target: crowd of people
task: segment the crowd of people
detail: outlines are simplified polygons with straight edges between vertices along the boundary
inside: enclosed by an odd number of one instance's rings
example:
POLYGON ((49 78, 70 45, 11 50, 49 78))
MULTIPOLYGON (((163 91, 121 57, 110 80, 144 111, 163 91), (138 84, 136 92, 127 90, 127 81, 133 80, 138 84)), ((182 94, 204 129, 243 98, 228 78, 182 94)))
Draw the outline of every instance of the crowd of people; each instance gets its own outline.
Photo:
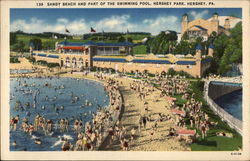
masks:
MULTIPOLYGON (((62 145, 61 150, 65 151, 70 150, 96 150, 101 144, 105 136, 108 132, 108 127, 115 127, 114 125, 116 122, 119 115, 122 103, 122 97, 118 87, 120 83, 112 79, 106 79, 102 78, 103 81, 105 81, 105 89, 109 95, 110 101, 110 107, 104 108, 99 106, 96 113, 92 113, 92 120, 84 124, 83 119, 76 119, 74 120, 66 118, 62 118, 58 120, 51 119, 41 115, 38 113, 35 117, 33 121, 29 120, 30 112, 24 109, 28 106, 32 105, 24 105, 19 101, 17 101, 15 107, 14 107, 16 111, 20 110, 26 112, 26 116, 20 119, 20 116, 11 117, 10 122, 10 129, 15 132, 20 125, 20 128, 24 133, 28 133, 32 137, 34 132, 50 136, 55 132, 63 134, 69 131, 74 131, 77 140, 74 144, 70 139, 62 137, 62 145)), ((33 101, 36 101, 36 98, 39 92, 34 90, 32 93, 33 101)), ((42 144, 42 141, 39 137, 34 139, 35 144, 42 144)), ((24 82, 21 83, 21 79, 17 79, 20 86, 31 86, 24 82)), ((72 97, 72 101, 77 101, 77 98, 71 93, 72 97)), ((127 141, 124 137, 120 137, 122 142, 126 142, 124 143, 125 145, 127 141)), ((53 87, 47 82, 43 85, 46 87, 53 87)), ((64 106, 58 108, 57 112, 64 109, 64 106)), ((45 96, 44 101, 48 101, 51 99, 45 96)), ((16 141, 13 142, 15 146, 18 145, 16 141)), ((57 99, 56 97, 52 99, 57 99)), ((56 105, 54 104, 54 105, 56 109, 56 105)))
MULTIPOLYGON (((138 125, 130 129, 126 129, 126 127, 119 122, 119 118, 123 101, 119 88, 122 84, 122 82, 98 72, 97 71, 94 75, 96 79, 100 80, 104 82, 105 89, 108 93, 110 100, 110 105, 108 109, 100 108, 97 112, 92 114, 92 121, 85 124, 81 119, 75 119, 71 125, 69 118, 62 118, 56 121, 51 119, 47 119, 39 114, 38 113, 33 122, 29 122, 27 117, 22 118, 21 129, 32 136, 34 132, 44 132, 45 135, 50 135, 57 130, 62 134, 71 130, 73 130, 76 136, 76 141, 74 144, 70 139, 62 138, 62 142, 61 150, 66 151, 73 150, 77 151, 82 150, 96 150, 102 143, 105 137, 108 137, 108 146, 111 146, 115 142, 119 142, 122 150, 129 150, 129 144, 139 135, 142 130, 147 130, 150 137, 150 141, 153 141, 158 127, 161 122, 170 121, 175 123, 175 127, 170 127, 166 135, 167 137, 178 136, 177 131, 179 129, 186 129, 187 118, 191 127, 201 131, 202 138, 206 138, 209 127, 218 125, 216 122, 210 122, 208 115, 201 110, 202 102, 195 100, 195 94, 188 94, 189 81, 178 75, 174 76, 168 76, 156 75, 156 77, 152 79, 144 79, 149 77, 146 74, 141 76, 142 79, 132 81, 129 86, 131 90, 135 91, 138 95, 138 97, 143 103, 144 112, 139 115, 138 125), (186 100, 182 107, 177 105, 174 101, 169 101, 169 105, 170 109, 177 109, 185 114, 166 115, 163 113, 158 113, 157 118, 150 112, 151 110, 146 97, 150 95, 156 90, 160 90, 160 94, 159 97, 171 97, 175 95, 181 95, 182 100, 186 100), (152 122, 151 127, 147 126, 148 122, 152 122), (154 87, 155 84, 158 87, 154 87)), ((11 118, 10 127, 11 125, 11 130, 15 131, 20 121, 19 115, 11 118)), ((36 139, 35 144, 41 144, 43 140, 36 139)), ((72 97, 72 101, 77 101, 78 98, 72 97)))

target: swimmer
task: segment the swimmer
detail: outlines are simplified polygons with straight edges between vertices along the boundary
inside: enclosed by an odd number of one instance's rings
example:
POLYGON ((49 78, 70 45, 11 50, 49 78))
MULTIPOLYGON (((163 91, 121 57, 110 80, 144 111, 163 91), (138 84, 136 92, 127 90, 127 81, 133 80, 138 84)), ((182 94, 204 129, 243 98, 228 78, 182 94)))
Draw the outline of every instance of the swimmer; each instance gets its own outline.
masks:
POLYGON ((16 141, 13 141, 12 146, 15 146, 13 147, 17 146, 17 145, 16 141))
POLYGON ((47 101, 49 100, 47 99, 49 99, 47 95, 46 95, 44 100, 47 101))
POLYGON ((64 106, 62 104, 60 107, 61 110, 64 110, 64 106))
POLYGON ((40 108, 43 110, 45 110, 45 106, 44 105, 40 108))
POLYGON ((34 142, 35 144, 39 144, 39 145, 43 142, 39 139, 35 139, 34 142))

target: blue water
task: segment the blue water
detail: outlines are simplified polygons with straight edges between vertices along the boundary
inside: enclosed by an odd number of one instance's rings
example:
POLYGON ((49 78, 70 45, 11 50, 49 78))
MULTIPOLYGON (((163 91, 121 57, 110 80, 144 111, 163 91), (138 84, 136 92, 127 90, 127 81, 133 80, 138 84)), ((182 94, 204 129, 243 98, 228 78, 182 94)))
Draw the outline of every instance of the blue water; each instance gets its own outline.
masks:
POLYGON ((215 100, 216 103, 223 108, 223 109, 236 118, 240 120, 242 120, 242 90, 238 90, 233 92, 220 97, 215 100))
POLYGON ((42 140, 42 144, 39 145, 34 143, 34 141, 29 134, 27 134, 20 130, 21 121, 24 116, 28 117, 29 123, 33 124, 34 118, 38 113, 43 116, 47 119, 52 119, 55 124, 61 118, 68 118, 70 125, 73 125, 74 119, 82 119, 84 125, 87 121, 91 121, 92 117, 91 112, 96 112, 97 107, 100 106, 104 107, 109 105, 109 99, 107 94, 103 87, 100 83, 92 81, 86 80, 80 80, 68 78, 55 78, 51 79, 31 78, 21 78, 21 82, 19 83, 16 78, 10 79, 10 93, 11 97, 10 104, 10 115, 13 116, 19 115, 20 119, 17 127, 17 131, 10 131, 10 151, 20 151, 24 150, 31 151, 57 151, 61 149, 61 145, 51 147, 61 136, 66 135, 72 137, 71 142, 75 144, 76 136, 72 130, 69 130, 69 132, 62 133, 57 130, 50 136, 45 136, 42 131, 35 132, 34 136, 38 137, 42 140), (32 92, 40 90, 40 94, 37 95, 37 101, 36 108, 32 107, 33 98, 33 94, 24 94, 24 91, 20 91, 25 89, 25 91, 32 90, 32 92), (20 100, 24 108, 25 109, 18 111, 14 108, 17 100, 20 100), (83 104, 85 104, 85 100, 89 100, 92 104, 91 106, 79 107, 83 104), (54 106, 58 107, 62 105, 64 106, 64 110, 60 109, 58 113, 56 113, 54 106), (72 95, 79 97, 79 101, 72 103, 72 95), (13 147, 11 144, 14 140, 17 142, 17 146, 13 147), (30 102, 31 107, 26 107, 25 104, 26 102, 30 102), (44 85, 46 82, 52 86, 46 88, 44 85), (62 85, 65 87, 64 89, 54 88, 62 85), (27 87, 22 86, 25 80, 28 85, 27 87), (49 101, 45 101, 46 94, 49 98, 49 101), (25 116, 28 111, 32 114, 29 116, 25 116), (34 82, 36 86, 31 86, 34 82), (45 109, 40 108, 45 105, 45 109), (56 95, 57 99, 53 100, 56 95))

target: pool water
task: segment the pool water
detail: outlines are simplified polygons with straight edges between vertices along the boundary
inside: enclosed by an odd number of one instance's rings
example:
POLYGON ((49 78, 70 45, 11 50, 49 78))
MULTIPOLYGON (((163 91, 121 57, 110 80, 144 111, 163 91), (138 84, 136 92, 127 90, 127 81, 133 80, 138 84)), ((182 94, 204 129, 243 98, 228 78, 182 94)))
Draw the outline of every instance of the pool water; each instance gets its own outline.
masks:
POLYGON ((222 96, 216 99, 215 102, 226 111, 230 114, 236 118, 240 120, 242 120, 242 90, 238 90, 233 92, 222 96))
POLYGON ((56 130, 48 136, 41 131, 34 132, 33 136, 31 136, 20 129, 22 120, 25 116, 28 118, 29 122, 33 124, 35 116, 39 113, 39 114, 47 119, 51 119, 55 124, 62 118, 67 118, 72 126, 75 119, 82 119, 84 125, 87 121, 91 121, 92 117, 91 113, 96 111, 98 107, 105 107, 109 105, 109 98, 101 83, 89 80, 66 78, 54 78, 50 79, 40 78, 14 78, 10 80, 10 115, 13 116, 19 115, 20 117, 16 131, 10 131, 10 151, 59 151, 61 148, 61 144, 57 144, 62 136, 69 138, 71 143, 75 143, 76 139, 75 133, 73 131, 71 125, 69 132, 62 133, 58 130, 56 130), (36 97, 37 102, 35 109, 33 106, 33 101, 34 93, 39 93, 36 97), (19 108, 15 108, 16 101, 20 101, 24 109, 19 108), (34 138, 39 137, 42 142, 40 145, 34 143, 34 138), (86 99, 92 104, 81 108, 81 105, 85 105, 86 99), (65 110, 59 109, 56 113, 55 107, 59 107, 63 105, 65 110), (77 96, 80 99, 74 103, 72 99, 77 96), (16 141, 17 145, 16 146, 12 146, 13 141, 16 141), (30 103, 30 108, 25 105, 28 102, 30 103), (46 96, 48 96, 48 100, 45 101, 46 96), (44 86, 47 82, 48 86, 44 86), (28 111, 31 115, 27 114, 28 111))

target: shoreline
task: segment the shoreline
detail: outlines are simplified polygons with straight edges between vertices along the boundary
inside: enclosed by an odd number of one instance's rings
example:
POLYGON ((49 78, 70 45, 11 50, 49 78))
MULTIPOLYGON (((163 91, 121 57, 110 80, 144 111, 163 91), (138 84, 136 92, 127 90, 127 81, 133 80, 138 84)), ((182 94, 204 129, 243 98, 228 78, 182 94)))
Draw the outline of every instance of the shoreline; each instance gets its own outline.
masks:
MULTIPOLYGON (((149 129, 143 130, 139 132, 137 128, 138 128, 138 124, 139 116, 144 114, 143 101, 139 100, 137 94, 129 88, 129 84, 133 82, 135 79, 120 77, 113 77, 113 75, 108 75, 107 73, 106 77, 109 78, 111 77, 120 82, 122 82, 122 84, 119 88, 122 98, 121 112, 117 120, 120 120, 121 124, 126 128, 128 132, 134 127, 137 129, 136 139, 130 142, 130 147, 129 151, 190 151, 192 148, 184 146, 179 142, 179 138, 173 138, 169 139, 165 137, 167 131, 169 127, 173 127, 178 128, 175 124, 174 120, 170 122, 165 122, 161 123, 162 125, 158 127, 157 133, 158 133, 153 141, 149 141, 150 139, 149 133, 149 129), (147 144, 142 144, 143 142, 147 142, 147 144), (133 108, 136 107, 136 109, 133 108)), ((156 114, 162 112, 167 115, 168 114, 174 118, 174 116, 171 112, 168 102, 163 98, 158 98, 160 90, 156 89, 153 95, 147 96, 147 100, 152 107, 150 107, 153 115, 156 116, 156 114), (159 103, 154 101, 159 99, 159 103)), ((81 73, 77 74, 78 73, 69 74, 71 73, 60 74, 60 77, 63 77, 83 79, 94 81, 100 83, 104 85, 105 82, 94 78, 94 73, 90 73, 86 76, 81 73)), ((115 150, 121 151, 120 145, 116 141, 113 145, 108 145, 105 140, 109 140, 109 139, 106 133, 105 139, 103 139, 101 146, 101 150, 110 151, 117 151, 115 150)), ((24 75, 34 77, 36 73, 28 73, 24 75)), ((148 122, 148 127, 151 127, 155 122, 148 122)), ((55 75, 55 73, 51 73, 48 75, 55 75)), ((11 75, 10 77, 17 77, 15 74, 15 76, 11 75)), ((18 74, 21 76, 23 74, 18 74)))

